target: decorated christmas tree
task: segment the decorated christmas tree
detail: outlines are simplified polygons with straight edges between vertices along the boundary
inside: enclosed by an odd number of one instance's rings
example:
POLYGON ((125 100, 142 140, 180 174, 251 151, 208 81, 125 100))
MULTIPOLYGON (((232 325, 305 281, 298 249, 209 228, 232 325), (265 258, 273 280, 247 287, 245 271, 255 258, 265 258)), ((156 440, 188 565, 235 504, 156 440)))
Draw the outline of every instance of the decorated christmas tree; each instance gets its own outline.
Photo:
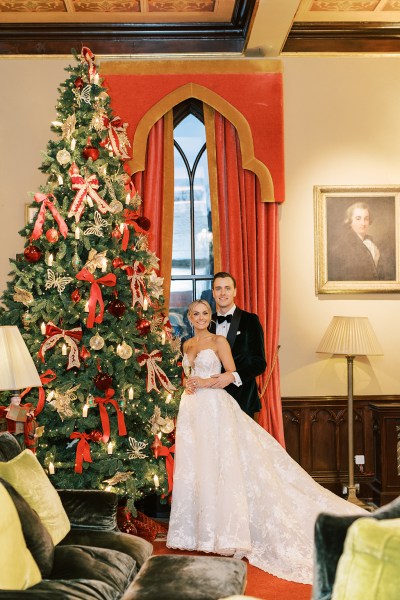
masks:
POLYGON ((56 487, 111 489, 134 500, 154 492, 167 496, 170 489, 175 418, 178 404, 178 370, 179 340, 175 338, 163 307, 162 280, 158 275, 158 258, 149 250, 148 239, 151 223, 141 212, 141 200, 132 183, 127 163, 130 147, 125 124, 112 114, 110 98, 100 79, 91 49, 83 48, 76 65, 67 68, 69 76, 61 86, 56 119, 51 125, 55 136, 48 143, 41 168, 48 180, 33 197, 31 208, 38 208, 33 218, 20 233, 26 240, 24 253, 11 260, 13 271, 2 298, 1 325, 18 325, 37 367, 44 387, 22 392, 22 404, 10 406, 10 393, 3 392, 0 397, 0 428, 14 432, 25 446, 36 453, 56 487))

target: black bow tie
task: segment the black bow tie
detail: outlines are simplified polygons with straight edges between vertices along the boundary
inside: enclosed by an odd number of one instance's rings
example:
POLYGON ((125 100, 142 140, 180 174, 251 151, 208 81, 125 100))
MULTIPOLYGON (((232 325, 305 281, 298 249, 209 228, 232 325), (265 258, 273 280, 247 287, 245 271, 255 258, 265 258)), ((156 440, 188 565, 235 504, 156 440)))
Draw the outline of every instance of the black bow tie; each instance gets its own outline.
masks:
POLYGON ((228 314, 230 315, 218 315, 217 318, 218 324, 220 324, 226 321, 229 323, 232 321, 232 314, 228 314))

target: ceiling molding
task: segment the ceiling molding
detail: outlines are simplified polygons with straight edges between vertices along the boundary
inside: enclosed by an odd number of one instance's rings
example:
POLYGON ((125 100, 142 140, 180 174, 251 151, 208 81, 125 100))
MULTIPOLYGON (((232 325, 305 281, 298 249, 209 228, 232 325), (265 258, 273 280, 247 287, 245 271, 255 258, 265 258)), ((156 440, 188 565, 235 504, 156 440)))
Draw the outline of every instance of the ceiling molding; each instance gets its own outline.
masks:
POLYGON ((294 22, 282 50, 282 54, 289 53, 400 53, 400 23, 368 22, 361 22, 357 23, 351 22, 336 22, 326 23, 316 22, 312 23, 294 22))
POLYGON ((159 23, 155 24, 135 23, 90 23, 86 24, 66 23, 0 23, 0 55, 71 55, 71 47, 80 50, 82 46, 89 45, 96 55, 112 55, 208 53, 243 53, 257 0, 237 0, 230 23, 159 23))

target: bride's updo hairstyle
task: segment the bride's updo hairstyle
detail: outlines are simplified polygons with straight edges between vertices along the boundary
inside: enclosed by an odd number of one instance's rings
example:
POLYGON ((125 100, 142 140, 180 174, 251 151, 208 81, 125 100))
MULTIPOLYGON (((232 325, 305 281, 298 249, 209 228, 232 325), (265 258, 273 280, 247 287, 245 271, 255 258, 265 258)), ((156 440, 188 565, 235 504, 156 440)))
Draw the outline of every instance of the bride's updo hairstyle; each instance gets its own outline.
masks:
POLYGON ((211 320, 212 312, 211 307, 209 303, 204 299, 198 299, 200 300, 195 300, 189 304, 188 309, 188 313, 189 317, 193 312, 196 305, 201 304, 205 306, 207 309, 211 320))

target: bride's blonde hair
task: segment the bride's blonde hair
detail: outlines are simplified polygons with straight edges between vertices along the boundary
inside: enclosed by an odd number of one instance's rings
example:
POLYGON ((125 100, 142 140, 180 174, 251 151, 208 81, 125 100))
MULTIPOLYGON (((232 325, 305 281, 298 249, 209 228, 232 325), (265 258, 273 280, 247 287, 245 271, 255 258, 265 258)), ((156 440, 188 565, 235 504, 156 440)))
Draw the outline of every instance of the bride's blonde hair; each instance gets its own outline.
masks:
POLYGON ((198 299, 200 300, 195 300, 189 304, 188 309, 188 315, 192 314, 195 306, 199 304, 200 304, 204 305, 207 309, 210 317, 211 319, 212 313, 212 312, 210 304, 204 299, 198 299))

